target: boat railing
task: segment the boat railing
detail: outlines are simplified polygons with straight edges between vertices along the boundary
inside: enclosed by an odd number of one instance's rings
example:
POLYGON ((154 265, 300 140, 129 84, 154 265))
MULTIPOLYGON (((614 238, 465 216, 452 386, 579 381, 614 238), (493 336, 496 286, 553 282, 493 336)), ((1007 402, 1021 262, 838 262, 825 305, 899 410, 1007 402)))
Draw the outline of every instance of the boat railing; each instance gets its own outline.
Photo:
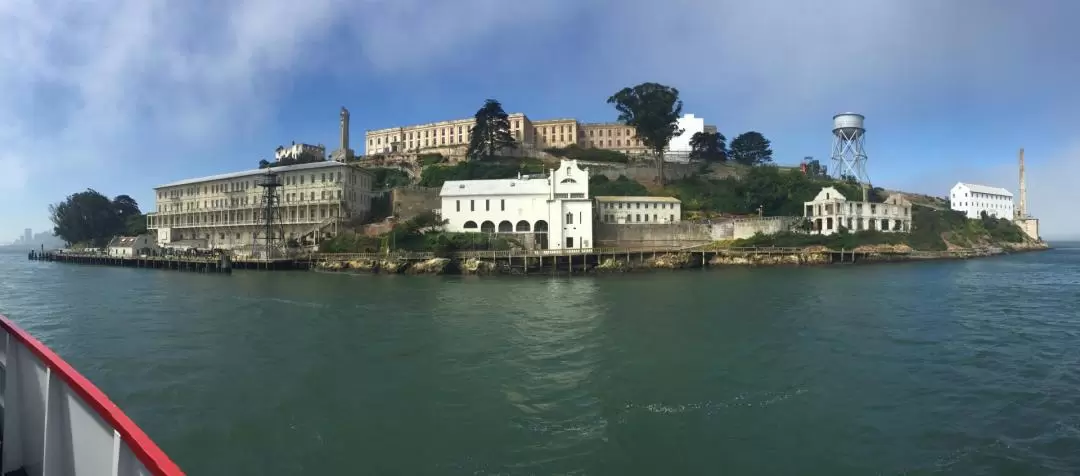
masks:
POLYGON ((0 314, 0 369, 4 386, 0 398, 3 414, 1 474, 22 470, 29 476, 50 475, 184 475, 163 451, 99 389, 51 350, 4 316, 0 314))

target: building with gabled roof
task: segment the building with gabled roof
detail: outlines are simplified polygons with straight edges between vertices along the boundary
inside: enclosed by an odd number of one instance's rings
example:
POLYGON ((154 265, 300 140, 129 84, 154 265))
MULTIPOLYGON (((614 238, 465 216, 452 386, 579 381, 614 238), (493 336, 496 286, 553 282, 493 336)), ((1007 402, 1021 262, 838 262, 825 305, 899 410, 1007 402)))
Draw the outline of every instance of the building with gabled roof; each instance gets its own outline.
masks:
POLYGON ((990 216, 1012 220, 1014 216, 1013 194, 1006 189, 1002 188, 968 183, 958 182, 950 191, 949 200, 951 209, 962 212, 970 219, 978 219, 984 211, 990 216))
POLYGON ((107 255, 117 257, 133 257, 141 254, 150 252, 158 247, 153 236, 149 234, 134 236, 116 236, 111 240, 107 246, 107 255))
POLYGON ((516 178, 500 179, 447 181, 440 190, 441 214, 447 231, 508 234, 518 235, 520 241, 540 249, 587 249, 593 246, 593 206, 588 194, 589 169, 579 167, 576 160, 563 160, 559 168, 540 175, 520 175, 516 178))
POLYGON ((912 205, 902 194, 892 194, 882 203, 850 201, 835 188, 830 186, 822 189, 813 200, 804 203, 804 217, 810 221, 812 234, 830 235, 839 232, 842 228, 852 232, 867 230, 874 230, 884 232, 910 232, 912 228, 912 205))

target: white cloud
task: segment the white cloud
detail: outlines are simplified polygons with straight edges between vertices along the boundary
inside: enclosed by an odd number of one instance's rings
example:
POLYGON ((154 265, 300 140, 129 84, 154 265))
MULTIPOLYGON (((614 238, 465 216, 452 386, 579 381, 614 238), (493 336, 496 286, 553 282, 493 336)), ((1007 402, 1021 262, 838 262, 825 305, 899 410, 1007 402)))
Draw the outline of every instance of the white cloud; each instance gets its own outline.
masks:
MULTIPOLYGON (((1077 10, 1072 3, 1040 0, 1040 7, 1009 1, 859 0, 802 1, 798 0, 629 0, 502 2, 495 0, 264 0, 227 2, 147 0, 1 0, 0 9, 0 129, 8 163, 22 172, 3 179, 3 187, 25 182, 41 168, 25 160, 48 160, 53 172, 75 173, 120 160, 146 160, 147 149, 156 155, 189 144, 208 144, 255 129, 274 111, 277 96, 295 76, 370 75, 399 78, 453 68, 468 60, 475 75, 495 74, 524 63, 548 63, 552 81, 573 83, 575 88, 602 87, 609 90, 643 79, 674 83, 696 101, 689 109, 716 104, 731 117, 716 119, 779 130, 784 122, 804 124, 845 108, 868 112, 883 101, 926 101, 919 88, 935 82, 952 82, 968 94, 994 96, 1009 88, 1020 91, 1054 81, 1074 80, 1080 65, 1051 57, 1045 46, 1076 40, 1065 9, 1077 10), (500 40, 494 47, 470 49, 490 37, 500 40), (1054 75, 1030 74, 1049 64, 1054 75)), ((1055 110, 1080 109, 1080 95, 1055 100, 1055 110)))

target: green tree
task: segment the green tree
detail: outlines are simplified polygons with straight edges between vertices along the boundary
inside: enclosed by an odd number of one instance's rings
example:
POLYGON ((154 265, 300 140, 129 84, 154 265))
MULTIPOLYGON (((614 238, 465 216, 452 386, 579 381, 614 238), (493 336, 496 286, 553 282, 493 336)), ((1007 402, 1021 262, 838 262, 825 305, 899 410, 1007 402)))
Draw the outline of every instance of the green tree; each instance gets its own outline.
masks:
POLYGON ((760 133, 755 131, 750 131, 745 133, 741 134, 731 141, 729 153, 729 157, 741 164, 750 166, 767 164, 772 162, 772 157, 771 142, 760 133))
POLYGON ((619 114, 618 120, 624 124, 634 127, 637 136, 645 146, 652 150, 657 159, 657 183, 664 185, 664 153, 672 138, 681 133, 677 122, 682 111, 682 102, 677 89, 656 83, 643 83, 631 88, 624 88, 609 98, 607 102, 614 105, 619 114))
POLYGON ((112 202, 107 197, 92 189, 70 195, 63 201, 49 207, 51 220, 54 225, 54 234, 68 243, 88 243, 98 246, 104 246, 115 233, 123 229, 124 223, 118 216, 112 202))
POLYGON ((470 134, 470 141, 467 151, 467 156, 472 160, 479 160, 488 159, 507 149, 513 150, 518 146, 510 130, 510 123, 507 115, 498 101, 493 99, 488 99, 482 107, 475 114, 475 124, 470 134))
POLYGON ((690 156, 691 160, 697 160, 707 162, 723 162, 727 160, 726 139, 722 134, 710 132, 697 132, 691 137, 690 144, 691 149, 690 156))

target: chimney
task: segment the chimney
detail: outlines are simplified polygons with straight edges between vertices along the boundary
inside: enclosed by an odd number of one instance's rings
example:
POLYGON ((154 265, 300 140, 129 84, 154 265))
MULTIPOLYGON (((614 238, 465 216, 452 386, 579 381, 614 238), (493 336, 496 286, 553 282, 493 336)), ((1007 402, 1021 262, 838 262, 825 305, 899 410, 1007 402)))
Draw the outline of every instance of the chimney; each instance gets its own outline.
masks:
POLYGON ((1016 218, 1024 219, 1028 216, 1026 205, 1026 186, 1025 167, 1024 150, 1022 147, 1019 151, 1019 202, 1015 212, 1016 218))

